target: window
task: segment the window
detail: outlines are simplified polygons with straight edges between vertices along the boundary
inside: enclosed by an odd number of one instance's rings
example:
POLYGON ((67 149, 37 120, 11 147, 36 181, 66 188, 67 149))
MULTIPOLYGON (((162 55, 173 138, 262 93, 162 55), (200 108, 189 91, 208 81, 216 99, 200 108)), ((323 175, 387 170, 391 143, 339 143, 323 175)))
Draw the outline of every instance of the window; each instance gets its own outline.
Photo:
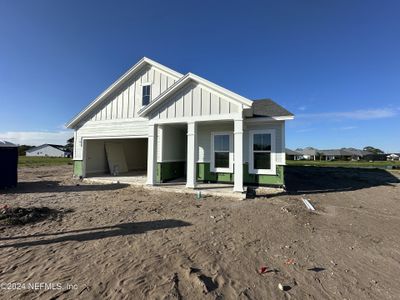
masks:
POLYGON ((142 105, 144 106, 149 104, 151 96, 151 85, 143 85, 142 88, 142 105))
POLYGON ((233 162, 232 139, 232 133, 212 133, 211 148, 211 172, 233 172, 233 162))
POLYGON ((272 130, 264 131, 257 130, 253 131, 250 131, 250 141, 249 145, 250 149, 249 153, 250 157, 249 161, 250 163, 249 169, 250 173, 259 174, 275 174, 275 161, 274 148, 275 132, 272 130))

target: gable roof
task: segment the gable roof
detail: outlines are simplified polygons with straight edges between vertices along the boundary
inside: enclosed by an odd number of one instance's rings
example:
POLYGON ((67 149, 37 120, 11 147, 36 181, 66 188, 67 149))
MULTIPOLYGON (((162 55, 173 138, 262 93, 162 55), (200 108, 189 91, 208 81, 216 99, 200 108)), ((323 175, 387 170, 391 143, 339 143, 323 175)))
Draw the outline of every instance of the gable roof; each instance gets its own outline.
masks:
POLYGON ((64 152, 68 152, 65 148, 65 146, 53 144, 43 144, 29 149, 27 150, 26 151, 26 152, 30 152, 38 150, 42 148, 44 148, 48 146, 54 148, 58 149, 59 150, 64 152))
POLYGON ((146 106, 139 110, 138 114, 142 117, 147 115, 151 111, 157 107, 169 96, 173 94, 183 86, 191 81, 202 84, 203 85, 211 90, 215 93, 228 98, 235 100, 244 106, 251 107, 253 101, 237 94, 199 76, 189 72, 184 76, 177 81, 171 86, 152 101, 146 106))
POLYGON ((253 100, 253 102, 249 116, 254 117, 279 117, 283 116, 288 117, 293 117, 294 115, 290 112, 277 103, 270 99, 260 99, 258 100, 253 100))
POLYGON ((132 67, 118 79, 96 98, 85 108, 68 122, 66 125, 67 128, 72 128, 81 120, 86 116, 96 107, 108 96, 116 90, 130 78, 139 70, 146 65, 150 65, 155 67, 160 70, 177 79, 181 78, 184 75, 169 68, 146 57, 144 57, 132 67))

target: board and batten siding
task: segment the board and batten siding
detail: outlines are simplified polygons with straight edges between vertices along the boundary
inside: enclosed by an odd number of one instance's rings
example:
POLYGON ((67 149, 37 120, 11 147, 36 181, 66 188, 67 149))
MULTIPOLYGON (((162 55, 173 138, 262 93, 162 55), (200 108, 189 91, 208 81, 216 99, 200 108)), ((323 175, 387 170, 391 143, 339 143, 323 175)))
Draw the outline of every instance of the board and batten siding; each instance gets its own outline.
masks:
POLYGON ((182 87, 182 88, 167 99, 156 109, 150 114, 149 119, 155 121, 161 119, 186 118, 195 117, 217 115, 225 115, 237 113, 241 112, 240 104, 236 103, 228 98, 222 97, 203 86, 193 82, 191 82, 182 87))
POLYGON ((107 120, 130 119, 138 117, 138 112, 142 107, 142 87, 147 84, 151 85, 151 101, 175 83, 176 79, 172 77, 152 66, 146 66, 126 82, 117 90, 109 96, 106 100, 101 103, 93 113, 88 116, 85 121, 102 121, 107 120))
POLYGON ((143 137, 148 135, 148 119, 138 117, 138 112, 142 107, 142 86, 145 84, 151 84, 151 101, 175 83, 176 79, 168 74, 153 66, 145 66, 131 78, 128 80, 118 89, 98 105, 93 112, 89 115, 77 126, 75 134, 75 142, 74 160, 83 160, 83 147, 84 139, 105 138, 143 137))

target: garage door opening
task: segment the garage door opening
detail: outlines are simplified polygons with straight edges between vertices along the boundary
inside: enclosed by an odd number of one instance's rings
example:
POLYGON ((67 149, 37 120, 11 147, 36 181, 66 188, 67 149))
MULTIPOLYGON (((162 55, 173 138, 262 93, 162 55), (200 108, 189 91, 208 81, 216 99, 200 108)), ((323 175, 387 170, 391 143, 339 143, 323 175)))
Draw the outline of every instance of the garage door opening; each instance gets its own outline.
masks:
POLYGON ((85 155, 85 168, 86 177, 113 176, 122 176, 126 177, 133 176, 140 176, 146 178, 147 170, 147 138, 134 138, 130 139, 106 139, 86 140, 85 143, 86 148, 85 155))

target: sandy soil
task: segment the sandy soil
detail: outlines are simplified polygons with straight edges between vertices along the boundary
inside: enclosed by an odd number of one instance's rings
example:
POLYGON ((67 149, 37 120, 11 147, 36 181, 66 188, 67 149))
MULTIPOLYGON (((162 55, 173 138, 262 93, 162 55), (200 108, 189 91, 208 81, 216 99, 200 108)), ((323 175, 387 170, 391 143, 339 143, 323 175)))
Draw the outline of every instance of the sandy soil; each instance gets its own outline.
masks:
POLYGON ((55 218, 28 225, 10 227, 2 226, 0 230, 0 283, 61 283, 62 289, 39 288, 35 290, 24 288, 13 290, 0 289, 0 298, 23 299, 269 299, 398 299, 400 292, 400 187, 397 177, 384 171, 379 172, 335 169, 295 168, 290 169, 287 182, 290 194, 242 201, 232 199, 211 197, 197 200, 191 195, 162 193, 124 186, 87 184, 72 180, 70 167, 48 167, 20 170, 20 185, 17 190, 0 193, 0 203, 12 206, 46 206, 64 213, 55 218), (316 212, 307 211, 300 199, 303 192, 316 208, 316 212), (257 270, 265 264, 270 272, 260 275, 257 270), (286 287, 287 291, 278 290, 279 282, 286 287), (71 289, 66 289, 67 284, 76 285, 71 289))

